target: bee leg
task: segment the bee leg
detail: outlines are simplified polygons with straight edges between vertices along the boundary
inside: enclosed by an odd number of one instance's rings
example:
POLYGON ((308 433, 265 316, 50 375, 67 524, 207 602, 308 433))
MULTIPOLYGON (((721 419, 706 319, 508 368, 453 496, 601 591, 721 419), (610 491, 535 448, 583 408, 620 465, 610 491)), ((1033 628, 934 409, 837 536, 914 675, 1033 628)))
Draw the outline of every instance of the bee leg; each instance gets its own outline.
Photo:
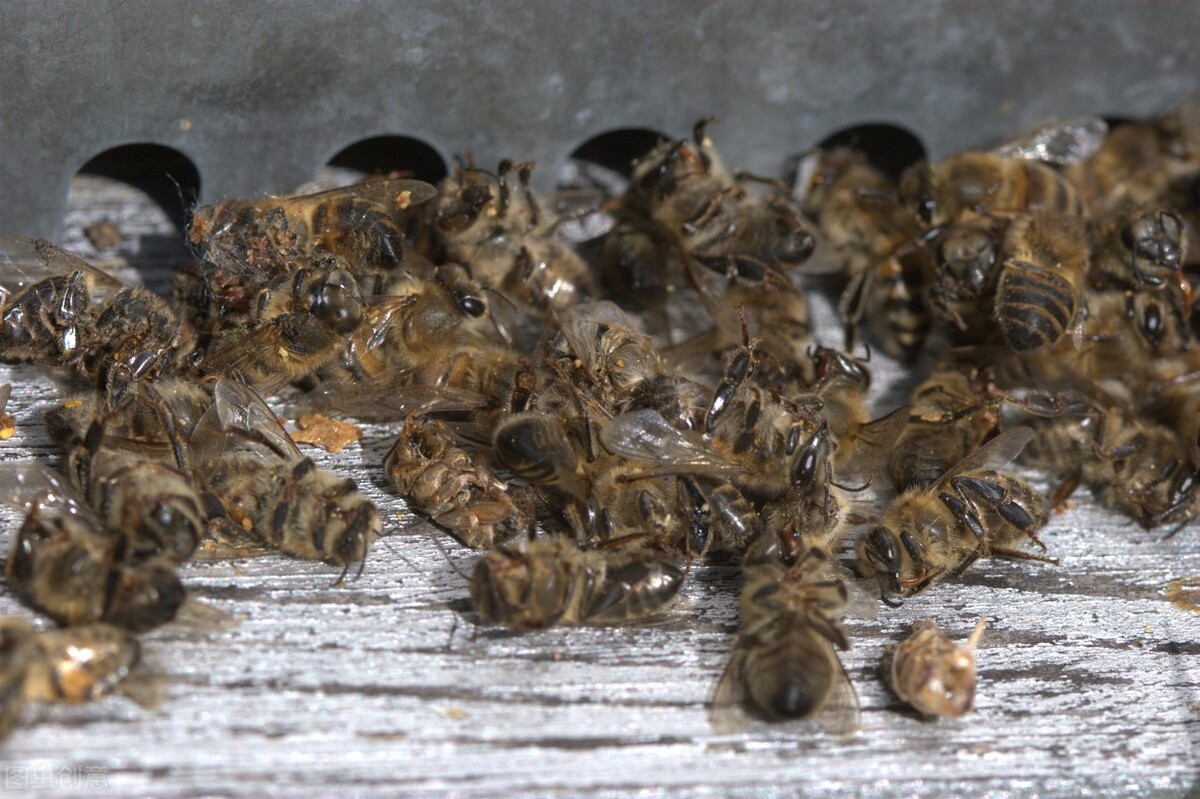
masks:
POLYGON ((960 497, 966 499, 968 493, 979 496, 1006 521, 1021 531, 1044 551, 1046 547, 1037 536, 1035 532, 1039 522, 1020 503, 1010 498, 1008 492, 995 482, 963 476, 951 478, 950 482, 960 497))
POLYGON ((1063 513, 1066 509, 1066 504, 1070 497, 1081 484, 1081 473, 1077 468, 1062 479, 1051 491, 1049 499, 1056 513, 1063 513))
POLYGON ((1031 560, 1057 565, 1059 564, 1058 559, 1046 557, 1019 550, 999 547, 993 547, 991 551, 993 555, 1010 559, 1031 560))
POLYGON ((839 318, 843 325, 844 337, 844 349, 848 352, 854 350, 857 345, 857 329, 864 315, 866 307, 866 300, 870 292, 870 287, 875 269, 867 269, 852 278, 839 298, 838 307, 839 318))
POLYGON ((957 495, 946 492, 939 492, 938 496, 940 501, 949 508, 982 544, 985 540, 986 533, 981 520, 975 510, 973 505, 963 494, 962 490, 955 486, 957 495))

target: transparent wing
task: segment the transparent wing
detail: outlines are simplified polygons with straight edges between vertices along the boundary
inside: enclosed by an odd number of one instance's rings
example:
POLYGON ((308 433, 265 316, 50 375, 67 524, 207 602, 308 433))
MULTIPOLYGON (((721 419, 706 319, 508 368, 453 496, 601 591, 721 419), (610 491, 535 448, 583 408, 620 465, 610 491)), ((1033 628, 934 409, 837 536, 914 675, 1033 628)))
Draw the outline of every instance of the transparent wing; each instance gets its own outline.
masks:
POLYGON ((744 731, 754 721, 746 709, 747 698, 744 675, 744 650, 740 647, 740 637, 734 644, 730 659, 715 687, 709 703, 708 716, 710 725, 717 734, 732 734, 744 731))
POLYGON ((196 425, 191 441, 196 463, 202 469, 213 463, 231 447, 256 450, 265 456, 297 461, 304 457, 279 420, 262 399, 253 389, 233 379, 221 378, 215 385, 212 405, 196 425))
POLYGON ((640 327, 635 320, 610 301, 597 301, 567 308, 558 314, 559 327, 573 354, 590 370, 593 365, 598 334, 602 327, 617 327, 640 332, 640 327))
POLYGON ((384 379, 367 383, 332 383, 319 386, 303 398, 302 405, 316 410, 352 416, 361 420, 377 422, 398 421, 415 414, 466 412, 486 407, 489 400, 482 395, 468 390, 432 385, 404 385, 404 376, 390 376, 384 379))
POLYGON ((422 204, 436 196, 438 190, 432 185, 421 180, 398 178, 375 178, 358 183, 291 198, 295 202, 313 206, 345 198, 351 198, 376 203, 383 209, 393 212, 404 211, 411 207, 422 204))
POLYGON ((7 384, 0 385, 0 415, 6 414, 7 407, 11 394, 11 384, 7 384))
POLYGON ((744 467, 695 441, 673 426, 659 412, 649 409, 642 409, 618 416, 603 425, 599 434, 602 444, 612 453, 626 457, 651 461, 659 467, 655 471, 662 474, 670 473, 725 474, 745 471, 744 467))
POLYGON ((99 520, 86 501, 66 481, 64 477, 44 465, 8 462, 0 464, 0 502, 17 510, 26 511, 36 502, 41 509, 50 509, 83 517, 99 526, 99 520))
POLYGON ((946 472, 931 486, 930 491, 945 483, 953 477, 966 472, 982 469, 998 469, 1013 461, 1036 434, 1030 427, 1017 427, 1004 432, 983 445, 946 472))
POLYGON ((1032 160, 1058 165, 1078 164, 1091 156, 1100 149, 1108 133, 1108 125, 1103 119, 1093 116, 1076 116, 1053 120, 1039 127, 1008 140, 993 150, 995 154, 1005 158, 1032 160))
POLYGON ((837 664, 834 681, 827 699, 816 718, 819 727, 829 734, 841 737, 856 735, 861 730, 861 717, 859 701, 855 690, 836 653, 830 653, 837 664))
POLYGON ((83 259, 43 239, 34 239, 22 236, 8 235, 0 237, 0 281, 7 290, 14 292, 45 278, 69 274, 79 271, 86 272, 94 278, 97 284, 110 289, 126 285, 115 277, 93 266, 83 259))

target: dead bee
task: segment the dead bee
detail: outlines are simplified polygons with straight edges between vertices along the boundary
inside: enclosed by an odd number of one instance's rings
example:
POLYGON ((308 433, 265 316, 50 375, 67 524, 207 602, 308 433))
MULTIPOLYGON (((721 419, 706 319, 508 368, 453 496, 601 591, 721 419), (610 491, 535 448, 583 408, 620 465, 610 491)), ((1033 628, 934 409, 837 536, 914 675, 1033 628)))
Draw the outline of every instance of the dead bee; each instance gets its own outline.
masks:
POLYGON ((216 205, 195 208, 187 237, 205 262, 200 271, 205 289, 224 313, 234 312, 258 290, 291 273, 296 265, 322 255, 340 256, 365 287, 368 278, 400 266, 408 251, 408 236, 414 208, 435 196, 435 187, 414 179, 373 180, 309 195, 226 201, 216 205))
POLYGON ((1123 205, 1166 201, 1176 181, 1190 182, 1200 168, 1200 107, 1193 103, 1183 105, 1151 120, 1117 125, 1110 131, 1094 154, 1081 162, 1068 167, 1067 175, 1079 190, 1093 216, 1102 216, 1123 205))
POLYGON ((1191 313, 1192 295, 1191 284, 1183 272, 1189 245, 1187 225, 1179 215, 1163 204, 1126 205, 1094 221, 1092 228, 1093 247, 1088 276, 1090 285, 1096 288, 1116 288, 1140 291, 1166 291, 1185 320, 1191 313))
POLYGON ((7 736, 18 721, 24 705, 30 702, 51 702, 74 703, 94 701, 121 689, 140 662, 140 647, 136 638, 128 631, 106 624, 92 624, 61 630, 38 633, 28 623, 12 618, 0 618, 0 741, 7 736))
POLYGON ((1104 505, 1130 515, 1147 529, 1162 525, 1175 526, 1184 524, 1200 513, 1200 498, 1197 494, 1197 468, 1179 432, 1138 416, 1123 403, 1094 386, 1092 396, 1082 409, 1073 408, 1059 416, 1030 420, 1030 424, 1036 434, 1023 456, 1024 462, 1043 468, 1066 470, 1067 488, 1081 481, 1094 489, 1104 505))
POLYGON ((1026 352, 1053 344, 1069 332, 1081 337, 1084 316, 1084 292, 1090 251, 1086 235, 1086 228, 1081 218, 1063 214, 1040 213, 1021 216, 1009 225, 1005 238, 1006 257, 996 287, 994 315, 1002 335, 1011 348, 1019 352, 1026 352))
POLYGON ((561 624, 618 624, 641 620, 665 606, 677 594, 686 573, 664 555, 648 555, 638 547, 582 549, 565 536, 549 536, 493 549, 476 562, 471 581, 471 599, 482 620, 517 628, 535 628, 561 624))
POLYGON ((976 679, 974 649, 983 633, 986 620, 982 616, 964 646, 956 646, 933 620, 922 620, 913 624, 912 634, 884 655, 889 685, 899 698, 927 717, 961 716, 972 708, 976 691, 976 679))
POLYGON ((691 140, 666 141, 634 163, 629 193, 623 201, 643 217, 652 220, 670 235, 681 253, 704 269, 753 285, 791 285, 781 273, 804 262, 814 250, 815 240, 796 201, 779 193, 760 198, 746 193, 745 180, 731 175, 723 166, 706 132, 711 118, 696 123, 691 140))
POLYGON ((521 486, 507 485, 496 476, 483 458, 457 446, 453 435, 440 421, 409 416, 395 444, 385 457, 384 468, 388 477, 414 509, 426 514, 436 523, 448 529, 471 548, 489 548, 532 529, 534 524, 532 500, 521 486))
POLYGON ((1003 465, 1014 459, 1035 434, 1028 428, 1015 428, 997 436, 953 467, 927 488, 913 488, 899 495, 885 510, 881 522, 858 541, 858 567, 863 576, 877 578, 882 592, 915 594, 947 572, 960 572, 980 557, 1002 556, 1037 559, 1032 555, 1010 547, 1026 537, 1045 549, 1035 532, 1047 519, 1045 500, 1021 478, 993 471, 988 467, 1003 465))
POLYGON ((936 365, 928 377, 913 389, 908 421, 890 450, 889 473, 898 489, 925 488, 999 432, 1001 419, 999 407, 1004 394, 995 387, 995 379, 990 368, 965 359, 947 359, 936 365))
POLYGON ((969 212, 939 231, 930 242, 933 253, 934 276, 927 288, 928 306, 935 316, 950 325, 969 340, 984 340, 991 332, 996 286, 1003 268, 1005 235, 1010 219, 969 212))
POLYGON ((221 379, 214 384, 212 405, 196 425, 191 441, 195 467, 208 490, 220 499, 229 518, 262 544, 307 559, 322 559, 348 567, 355 563, 364 563, 369 547, 380 532, 381 523, 375 506, 358 492, 355 482, 320 469, 312 460, 303 455, 260 396, 247 386, 230 379, 221 379))
POLYGON ((449 260, 465 265, 473 278, 537 312, 565 308, 593 294, 590 270, 578 254, 555 234, 560 221, 544 199, 538 197, 529 185, 533 162, 514 164, 505 160, 494 173, 471 166, 461 167, 441 184, 438 198, 427 207, 426 219, 429 230, 449 260), (516 170, 520 189, 514 192, 508 181, 508 173, 516 170))
POLYGON ((925 301, 926 286, 934 269, 932 256, 924 241, 919 237, 904 242, 885 257, 852 279, 839 299, 838 309, 845 331, 845 349, 852 349, 856 346, 858 326, 865 324, 872 341, 887 355, 908 362, 916 358, 932 328, 932 317, 925 301))
POLYGON ((85 503, 75 495, 59 477, 43 467, 25 467, 0 471, 0 485, 10 505, 29 508, 24 521, 14 538, 6 566, 6 582, 31 605, 65 627, 102 622, 138 632, 170 622, 185 599, 185 591, 177 575, 174 562, 163 554, 140 558, 132 550, 129 537, 120 529, 107 529, 85 503))
POLYGON ((840 735, 854 734, 860 727, 858 698, 834 649, 850 647, 840 622, 849 601, 846 584, 830 572, 827 555, 814 548, 804 552, 791 567, 782 564, 773 535, 766 535, 750 546, 742 568, 747 580, 741 592, 741 629, 735 642, 731 658, 714 692, 710 719, 720 733, 738 728, 746 711, 773 721, 814 717, 827 732, 840 735))
POLYGON ((11 287, 18 290, 5 297, 0 315, 0 359, 12 362, 33 362, 45 368, 64 369, 104 386, 112 369, 120 367, 128 370, 132 378, 155 377, 182 369, 196 342, 192 332, 163 300, 147 290, 126 285, 75 256, 46 241, 13 236, 0 238, 0 259, 11 287))
POLYGON ((323 257, 294 271, 259 293, 245 327, 226 332, 212 343, 197 367, 208 374, 236 375, 252 383, 277 387, 311 374, 343 353, 348 346, 348 337, 358 329, 364 317, 365 303, 357 281, 339 257, 323 257))

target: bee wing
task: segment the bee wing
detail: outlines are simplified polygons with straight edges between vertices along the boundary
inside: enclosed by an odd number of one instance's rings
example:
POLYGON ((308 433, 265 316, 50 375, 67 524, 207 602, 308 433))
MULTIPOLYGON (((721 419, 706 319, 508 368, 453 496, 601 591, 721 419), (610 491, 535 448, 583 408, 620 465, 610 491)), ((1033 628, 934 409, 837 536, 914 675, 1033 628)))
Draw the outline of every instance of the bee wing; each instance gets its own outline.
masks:
POLYGON ((835 653, 831 652, 831 656, 836 663, 837 667, 829 695, 816 720, 820 728, 831 735, 842 737, 855 735, 861 728, 861 714, 857 694, 840 660, 835 653))
POLYGON ((734 643, 730 658, 715 687, 709 702, 708 717, 710 725, 717 734, 732 734, 744 731, 750 724, 752 720, 746 709, 747 697, 745 686, 744 669, 745 654, 740 637, 734 643))
POLYGON ((422 204, 436 196, 438 190, 432 185, 421 180, 398 178, 373 178, 362 182, 291 198, 294 202, 307 205, 316 205, 345 197, 351 197, 376 203, 392 213, 403 211, 411 207, 422 204))
MULTIPOLYGON (((252 373, 258 370, 253 368, 260 363, 264 352, 277 352, 283 348, 280 328, 273 324, 267 324, 251 330, 235 340, 205 355, 199 367, 204 373, 221 375, 252 373)), ((273 393, 288 383, 288 377, 284 375, 257 384, 257 388, 266 393, 273 393)))
POLYGON ((909 419, 911 408, 905 405, 886 415, 865 424, 852 436, 855 458, 847 475, 871 479, 882 472, 894 444, 907 424, 909 419))
POLYGON ((635 320, 610 301, 598 301, 573 306, 558 313, 558 325, 573 353, 590 370, 594 360, 598 333, 601 327, 608 326, 640 331, 640 327, 635 320))
POLYGON ((8 403, 11 393, 11 384, 7 384, 0 385, 0 415, 6 413, 8 403))
POLYGON ((8 291, 18 290, 42 279, 82 271, 92 276, 99 285, 109 289, 127 285, 115 277, 92 265, 80 257, 46 240, 13 235, 0 236, 0 280, 8 291))
POLYGON ((980 469, 995 469, 1003 467, 1015 459, 1034 436, 1034 431, 1028 427, 1017 427, 1006 431, 984 444, 947 471, 930 487, 931 491, 959 474, 980 469))
POLYGON ((739 464, 690 439, 655 410, 643 409, 619 415, 600 427, 599 437, 602 444, 612 453, 626 457, 650 461, 675 473, 726 474, 731 471, 744 471, 739 464))
POLYGON ((345 383, 323 384, 304 397, 303 404, 313 409, 352 416, 361 420, 378 422, 399 421, 410 415, 471 411, 485 407, 488 403, 487 397, 471 391, 436 385, 404 385, 403 375, 368 383, 345 383))
POLYGON ((56 472, 41 464, 28 464, 0 463, 0 502, 14 509, 25 511, 36 502, 41 508, 54 508, 64 512, 82 516, 99 523, 98 519, 88 503, 56 472))
POLYGON ((992 151, 1002 158, 1034 160, 1057 165, 1069 165, 1081 163, 1099 150, 1107 135, 1108 125, 1103 119, 1093 116, 1076 116, 1052 120, 1039 127, 1008 140, 992 151))
POLYGON ((192 444, 197 465, 201 467, 212 463, 231 446, 239 444, 244 447, 266 450, 290 461, 299 461, 304 457, 279 420, 257 393, 246 385, 230 378, 222 378, 215 385, 212 405, 200 419, 192 435, 192 444))

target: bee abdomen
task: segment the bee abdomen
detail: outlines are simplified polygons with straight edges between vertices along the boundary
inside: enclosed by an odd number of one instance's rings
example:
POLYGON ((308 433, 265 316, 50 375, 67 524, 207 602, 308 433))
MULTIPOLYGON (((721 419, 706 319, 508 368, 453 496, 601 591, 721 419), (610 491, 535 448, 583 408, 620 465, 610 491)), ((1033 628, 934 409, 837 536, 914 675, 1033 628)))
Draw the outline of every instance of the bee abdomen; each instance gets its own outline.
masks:
POLYGON ((1055 271, 1027 261, 1011 260, 1006 263, 998 285, 995 313, 1004 338, 1015 351, 1024 352, 1044 347, 1059 340, 1071 324, 1077 312, 1074 286, 1055 271))

